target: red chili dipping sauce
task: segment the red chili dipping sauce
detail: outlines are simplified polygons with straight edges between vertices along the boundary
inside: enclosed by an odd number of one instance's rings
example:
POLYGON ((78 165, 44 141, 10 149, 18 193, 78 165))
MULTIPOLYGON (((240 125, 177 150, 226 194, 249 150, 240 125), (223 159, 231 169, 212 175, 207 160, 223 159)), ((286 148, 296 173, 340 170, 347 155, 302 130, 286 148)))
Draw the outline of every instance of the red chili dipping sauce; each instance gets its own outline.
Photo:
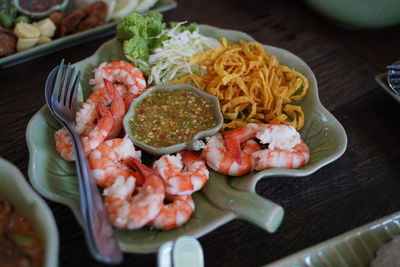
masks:
POLYGON ((176 90, 160 90, 151 93, 139 103, 137 104, 135 114, 130 120, 130 124, 135 138, 153 147, 165 147, 184 142, 189 141, 196 133, 217 126, 216 116, 213 107, 213 103, 209 100, 203 98, 193 92, 182 89, 176 90))

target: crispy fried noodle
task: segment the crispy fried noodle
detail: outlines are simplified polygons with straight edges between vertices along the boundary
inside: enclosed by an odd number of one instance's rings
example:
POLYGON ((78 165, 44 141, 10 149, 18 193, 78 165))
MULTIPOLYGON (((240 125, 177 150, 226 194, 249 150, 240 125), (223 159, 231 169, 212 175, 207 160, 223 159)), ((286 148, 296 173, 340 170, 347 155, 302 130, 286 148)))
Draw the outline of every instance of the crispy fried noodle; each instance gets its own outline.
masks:
POLYGON ((285 65, 281 65, 275 56, 270 56, 260 43, 242 41, 238 44, 229 43, 221 37, 222 46, 202 53, 190 58, 190 63, 196 63, 207 68, 206 76, 194 75, 187 75, 172 83, 189 83, 217 97, 220 101, 222 112, 226 121, 223 128, 236 128, 251 122, 283 123, 294 126, 298 131, 304 126, 304 113, 301 107, 292 103, 302 99, 306 94, 310 84, 305 76, 285 65))

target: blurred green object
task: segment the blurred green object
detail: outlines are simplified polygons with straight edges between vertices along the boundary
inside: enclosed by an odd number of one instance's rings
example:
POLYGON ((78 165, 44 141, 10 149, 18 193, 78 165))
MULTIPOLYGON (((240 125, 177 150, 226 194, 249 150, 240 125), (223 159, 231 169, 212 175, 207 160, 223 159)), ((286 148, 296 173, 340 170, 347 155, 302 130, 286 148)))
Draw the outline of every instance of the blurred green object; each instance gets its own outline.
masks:
POLYGON ((14 19, 11 15, 6 13, 5 10, 0 10, 0 25, 2 25, 7 28, 11 28, 12 27, 14 23, 14 19))
POLYGON ((31 23, 31 21, 29 17, 24 15, 22 15, 18 16, 15 20, 15 24, 22 23, 31 23))
POLYGON ((125 56, 137 66, 145 75, 149 75, 150 73, 147 63, 149 59, 149 50, 161 44, 161 40, 164 40, 165 38, 158 37, 163 31, 165 27, 165 23, 163 23, 163 15, 158 12, 150 11, 145 15, 137 13, 133 13, 123 18, 117 26, 117 37, 122 43, 125 56))
POLYGON ((10 0, 5 0, 7 1, 2 1, 0 5, 0 25, 2 25, 7 28, 11 28, 14 24, 14 21, 16 16, 18 12, 16 8, 11 2, 10 0))
POLYGON ((305 0, 305 2, 314 10, 324 16, 334 24, 347 28, 358 29, 366 29, 381 28, 395 25, 400 23, 400 0, 305 0))

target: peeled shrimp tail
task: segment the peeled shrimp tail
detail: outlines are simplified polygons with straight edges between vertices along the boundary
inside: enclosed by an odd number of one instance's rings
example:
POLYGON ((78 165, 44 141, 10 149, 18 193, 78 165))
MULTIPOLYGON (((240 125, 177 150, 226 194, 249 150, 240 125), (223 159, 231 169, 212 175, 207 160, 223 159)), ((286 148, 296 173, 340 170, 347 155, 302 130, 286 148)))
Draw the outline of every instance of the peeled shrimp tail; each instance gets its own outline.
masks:
POLYGON ((250 123, 246 125, 235 129, 222 132, 223 137, 224 137, 227 150, 235 160, 238 164, 241 164, 241 149, 240 144, 250 139, 256 138, 256 134, 258 129, 259 128, 257 124, 253 123, 250 123))

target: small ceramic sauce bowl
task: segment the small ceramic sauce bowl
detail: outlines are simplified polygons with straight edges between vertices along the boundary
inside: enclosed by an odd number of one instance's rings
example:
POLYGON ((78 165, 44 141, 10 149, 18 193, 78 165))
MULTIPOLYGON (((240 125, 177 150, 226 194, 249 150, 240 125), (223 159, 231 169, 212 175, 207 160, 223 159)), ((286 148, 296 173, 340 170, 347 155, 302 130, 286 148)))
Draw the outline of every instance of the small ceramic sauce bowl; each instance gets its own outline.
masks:
POLYGON ((198 140, 205 137, 213 135, 219 132, 223 123, 223 117, 220 108, 219 101, 216 97, 187 84, 175 84, 177 85, 154 86, 148 89, 141 95, 133 101, 123 121, 123 126, 126 132, 132 141, 134 145, 153 155, 161 155, 174 153, 183 150, 198 150, 202 148, 202 143, 198 140), (164 91, 167 90, 184 90, 192 92, 204 99, 209 100, 212 104, 212 108, 215 114, 216 122, 216 126, 212 128, 206 129, 198 132, 188 141, 165 147, 154 147, 143 142, 134 137, 134 133, 130 121, 135 115, 137 105, 152 93, 156 91, 164 91))
POLYGON ((69 0, 64 0, 59 4, 52 5, 51 7, 46 10, 42 11, 35 11, 24 8, 21 4, 21 0, 14 0, 14 4, 18 11, 25 15, 26 15, 33 18, 37 18, 37 19, 49 16, 52 12, 57 11, 63 11, 67 10, 69 2, 69 0))
MULTIPOLYGON (((44 251, 42 267, 51 267, 58 266, 59 240, 57 226, 52 212, 47 204, 32 188, 18 168, 8 161, 0 157, 0 195, 9 200, 16 211, 19 214, 29 222, 41 241, 44 251)), ((2 223, 2 218, 0 213, 0 223, 2 223)))

